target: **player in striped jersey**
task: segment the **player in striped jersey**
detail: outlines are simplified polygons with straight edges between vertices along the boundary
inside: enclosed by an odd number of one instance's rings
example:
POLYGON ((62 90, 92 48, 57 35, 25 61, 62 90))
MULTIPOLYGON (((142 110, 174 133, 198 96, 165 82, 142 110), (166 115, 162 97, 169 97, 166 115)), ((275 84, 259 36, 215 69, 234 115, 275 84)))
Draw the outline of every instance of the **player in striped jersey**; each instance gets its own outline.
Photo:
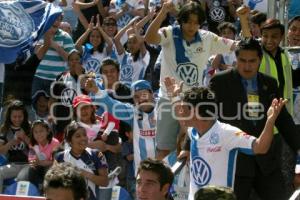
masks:
POLYGON ((117 119, 122 120, 129 124, 133 129, 133 136, 134 156, 135 170, 139 165, 140 161, 150 157, 151 158, 155 158, 155 145, 156 125, 155 114, 153 93, 152 88, 149 82, 145 80, 140 80, 135 82, 130 86, 134 94, 133 98, 134 100, 134 106, 130 104, 126 104, 113 99, 108 95, 106 91, 100 90, 93 79, 88 79, 85 85, 86 85, 85 90, 90 92, 93 97, 94 101, 104 107, 108 112, 113 114, 117 119))
MULTIPOLYGON (((217 106, 215 102, 215 98, 214 93, 207 88, 203 87, 189 89, 184 93, 183 100, 174 106, 181 108, 181 113, 177 112, 180 116, 185 126, 189 127, 188 134, 190 143, 187 148, 188 151, 181 152, 181 158, 185 153, 185 156, 190 156, 190 185, 189 200, 193 200, 195 192, 200 188, 206 185, 211 185, 231 187, 231 189, 234 185, 235 165, 236 156, 238 151, 247 154, 263 154, 267 152, 271 144, 273 137, 273 130, 276 118, 287 101, 282 99, 274 99, 267 113, 268 117, 264 129, 258 138, 249 135, 239 129, 228 124, 219 122, 216 118, 217 106)), ((167 77, 165 80, 165 84, 169 93, 175 96, 181 92, 180 86, 175 83, 175 79, 167 77)))

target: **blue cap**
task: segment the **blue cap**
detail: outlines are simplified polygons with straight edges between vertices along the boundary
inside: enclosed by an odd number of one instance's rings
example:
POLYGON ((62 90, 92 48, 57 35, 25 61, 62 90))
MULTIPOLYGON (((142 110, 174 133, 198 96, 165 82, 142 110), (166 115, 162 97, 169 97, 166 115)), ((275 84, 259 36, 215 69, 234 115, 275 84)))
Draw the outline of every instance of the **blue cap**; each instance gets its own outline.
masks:
POLYGON ((148 90, 152 91, 152 89, 151 85, 148 81, 144 80, 140 80, 133 82, 131 85, 131 86, 132 91, 136 92, 134 91, 144 90, 148 90))

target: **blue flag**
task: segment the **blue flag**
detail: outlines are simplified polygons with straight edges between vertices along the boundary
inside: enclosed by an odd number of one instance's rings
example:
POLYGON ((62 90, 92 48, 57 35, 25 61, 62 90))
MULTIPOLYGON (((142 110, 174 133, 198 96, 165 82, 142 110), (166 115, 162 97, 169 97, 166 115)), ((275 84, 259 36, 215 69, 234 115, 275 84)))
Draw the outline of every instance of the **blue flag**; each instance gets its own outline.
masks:
POLYGON ((53 24, 59 15, 63 14, 61 8, 54 5, 50 3, 47 3, 41 0, 33 0, 29 1, 23 0, 18 1, 8 1, 0 2, 0 63, 4 63, 8 64, 17 61, 24 61, 30 56, 32 51, 35 44, 53 24))

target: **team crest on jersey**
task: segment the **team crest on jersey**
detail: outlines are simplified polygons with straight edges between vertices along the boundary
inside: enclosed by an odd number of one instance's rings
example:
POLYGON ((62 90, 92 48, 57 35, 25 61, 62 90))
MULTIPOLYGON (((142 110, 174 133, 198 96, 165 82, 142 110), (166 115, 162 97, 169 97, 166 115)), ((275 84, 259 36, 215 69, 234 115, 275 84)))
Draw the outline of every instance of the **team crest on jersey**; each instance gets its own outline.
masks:
POLYGON ((220 137, 219 139, 219 134, 215 133, 212 133, 210 136, 209 141, 211 142, 209 143, 214 145, 219 143, 220 137))
POLYGON ((179 76, 184 82, 185 84, 189 86, 193 86, 193 85, 197 84, 198 78, 198 70, 196 65, 192 63, 183 63, 178 65, 176 71, 179 76))
POLYGON ((62 91, 61 96, 61 101, 64 106, 71 106, 74 98, 76 98, 74 97, 78 95, 77 94, 75 90, 71 88, 66 88, 62 91))
POLYGON ((132 79, 133 73, 133 69, 132 65, 125 65, 121 67, 121 80, 124 81, 131 81, 132 79))
POLYGON ((192 176, 196 185, 201 187, 207 185, 211 179, 212 173, 211 174, 211 169, 207 162, 201 158, 197 156, 193 158, 192 164, 192 168, 191 173, 192 171, 192 176))
POLYGON ((99 72, 100 64, 99 60, 98 60, 94 58, 89 58, 86 63, 85 68, 87 73, 90 72, 95 72, 97 75, 99 72))
POLYGON ((34 30, 34 23, 32 19, 24 10, 21 5, 17 2, 12 2, 6 3, 2 2, 0 5, 0 46, 2 46, 13 47, 21 44, 25 40, 30 38, 31 34, 34 30))

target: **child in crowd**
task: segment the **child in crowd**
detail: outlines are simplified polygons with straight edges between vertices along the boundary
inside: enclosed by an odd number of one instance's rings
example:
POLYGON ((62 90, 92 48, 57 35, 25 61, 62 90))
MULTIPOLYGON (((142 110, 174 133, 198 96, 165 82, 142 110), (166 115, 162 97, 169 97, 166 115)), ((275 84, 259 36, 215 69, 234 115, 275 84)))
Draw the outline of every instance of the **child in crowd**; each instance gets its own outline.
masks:
POLYGON ((105 33, 100 25, 99 16, 97 16, 97 23, 95 27, 94 22, 94 16, 91 20, 86 31, 84 33, 77 41, 75 45, 76 49, 77 49, 82 53, 83 57, 83 65, 87 73, 92 72, 96 74, 96 76, 99 76, 100 74, 99 70, 101 62, 104 58, 110 56, 112 51, 113 43, 110 37, 105 33), (88 38, 88 43, 85 44, 85 43, 88 38))
POLYGON ((49 168, 53 163, 53 159, 52 154, 53 150, 59 146, 59 141, 53 137, 53 135, 47 122, 43 120, 35 120, 32 124, 30 139, 30 148, 28 156, 28 159, 30 166, 26 168, 23 168, 21 172, 19 173, 18 180, 24 180, 29 181, 34 184, 39 188, 43 181, 44 176, 49 168))
POLYGON ((4 123, 0 129, 0 154, 5 155, 9 164, 0 167, 0 192, 2 192, 3 186, 3 180, 5 179, 12 178, 16 177, 23 167, 27 167, 28 146, 30 142, 29 135, 30 128, 30 124, 28 120, 28 114, 26 109, 24 105, 21 101, 17 100, 13 100, 8 106, 6 111, 4 123))
POLYGON ((67 162, 81 169, 81 173, 85 178, 88 184, 88 188, 90 193, 89 200, 96 200, 97 193, 99 192, 99 186, 107 187, 108 183, 108 172, 107 167, 108 169, 107 163, 105 157, 101 152, 87 148, 88 143, 88 139, 86 131, 78 122, 73 122, 67 126, 65 134, 65 141, 69 144, 70 148, 66 149, 62 152, 60 152, 55 156, 55 160, 60 163, 63 162, 67 162))
POLYGON ((146 49, 143 36, 140 33, 141 29, 137 25, 135 22, 134 23, 130 23, 121 30, 117 34, 114 39, 115 45, 116 47, 118 60, 121 65, 120 70, 120 81, 128 84, 129 85, 135 81, 144 79, 145 73, 150 61, 150 55, 147 49, 146 49), (122 36, 126 31, 128 35, 127 48, 128 52, 126 51, 121 42, 122 36), (132 28, 133 25, 133 30, 132 28))

